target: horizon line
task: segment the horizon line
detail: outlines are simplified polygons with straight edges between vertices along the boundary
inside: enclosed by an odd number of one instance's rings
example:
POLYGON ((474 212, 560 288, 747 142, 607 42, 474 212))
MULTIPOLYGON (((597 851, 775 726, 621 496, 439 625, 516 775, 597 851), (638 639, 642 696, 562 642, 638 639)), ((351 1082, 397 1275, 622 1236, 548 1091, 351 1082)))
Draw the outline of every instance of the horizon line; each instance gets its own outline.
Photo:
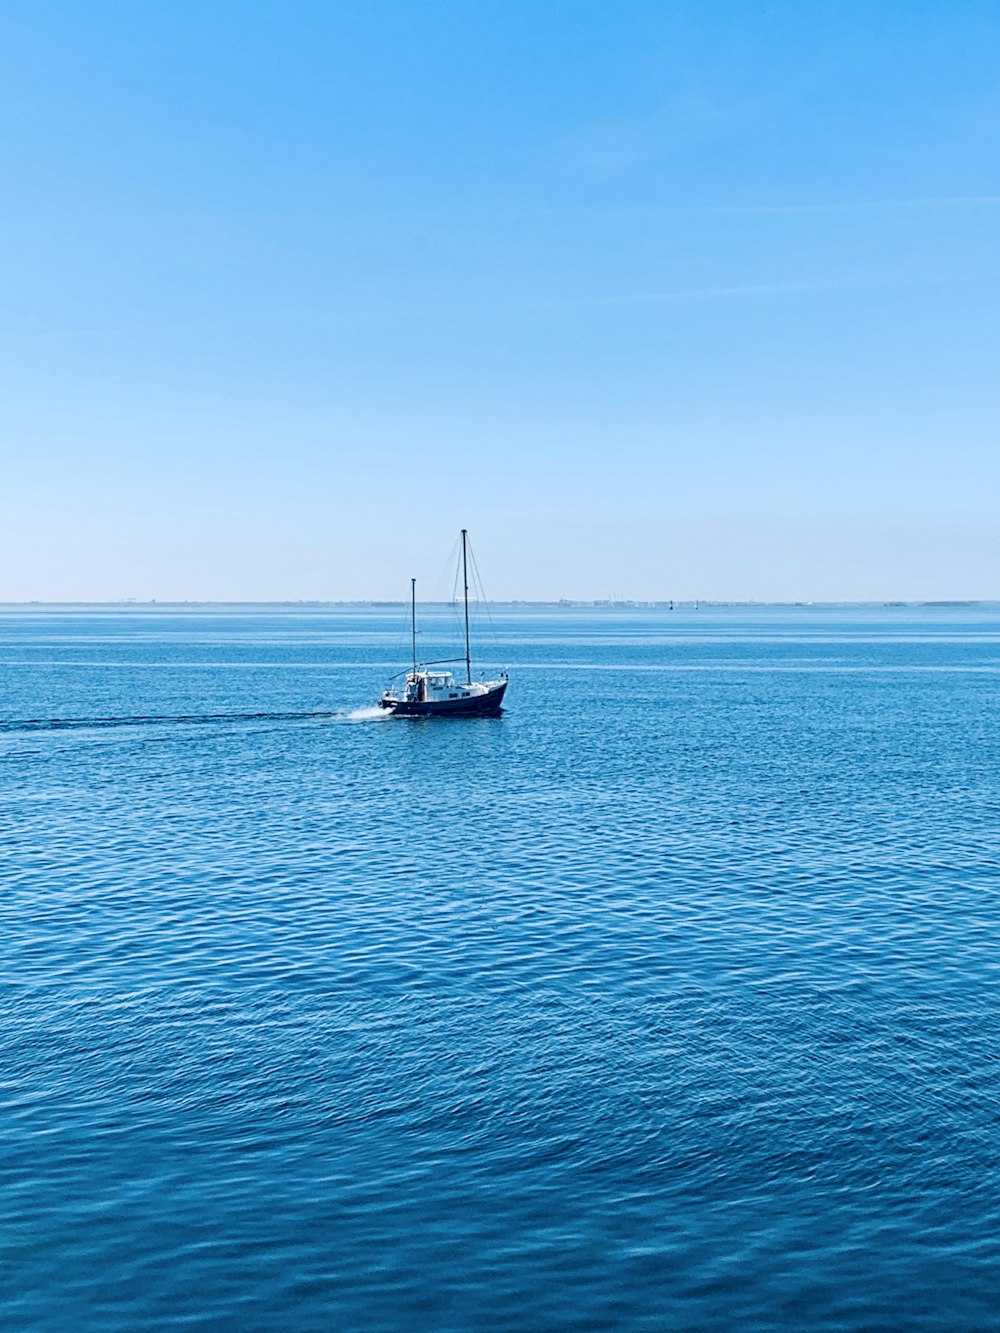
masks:
MULTIPOLYGON (((662 610, 743 607, 814 609, 856 607, 901 608, 912 607, 1000 607, 1000 598, 870 598, 810 599, 806 598, 752 599, 686 597, 653 599, 631 598, 501 598, 479 599, 476 604, 495 607, 540 607, 560 609, 637 610, 662 610)), ((409 599, 354 598, 348 599, 127 599, 49 600, 37 599, 0 601, 0 610, 30 608, 113 608, 119 610, 159 608, 265 607, 302 608, 346 607, 367 609, 409 607, 409 599)), ((457 604, 454 600, 429 599, 416 603, 426 607, 451 607, 457 604)))

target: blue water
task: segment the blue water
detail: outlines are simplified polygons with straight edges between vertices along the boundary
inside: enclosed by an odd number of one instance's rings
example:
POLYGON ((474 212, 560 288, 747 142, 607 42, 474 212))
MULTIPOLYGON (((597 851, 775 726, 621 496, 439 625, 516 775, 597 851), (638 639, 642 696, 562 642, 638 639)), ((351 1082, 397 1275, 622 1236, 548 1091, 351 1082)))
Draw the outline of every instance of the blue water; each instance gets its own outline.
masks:
MULTIPOLYGON (((586 612, 496 611, 489 665, 510 667, 509 709, 497 720, 380 719, 366 707, 406 657, 404 613, 393 609, 30 609, 0 611, 0 1139, 3 1326, 25 1330, 456 1330, 983 1329, 1000 1320, 1000 613, 988 610, 586 612)), ((423 655, 446 643, 444 615, 429 616, 423 655)))

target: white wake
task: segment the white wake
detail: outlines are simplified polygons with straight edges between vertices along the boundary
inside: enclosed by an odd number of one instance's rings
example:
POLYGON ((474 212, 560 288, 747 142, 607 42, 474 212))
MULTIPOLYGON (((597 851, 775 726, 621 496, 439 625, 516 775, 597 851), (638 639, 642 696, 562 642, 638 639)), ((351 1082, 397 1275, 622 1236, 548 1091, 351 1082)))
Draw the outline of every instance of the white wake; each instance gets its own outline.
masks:
POLYGON ((380 708, 377 704, 354 709, 346 713, 338 714, 338 720, 349 722, 359 722, 384 721, 392 717, 392 710, 380 708))

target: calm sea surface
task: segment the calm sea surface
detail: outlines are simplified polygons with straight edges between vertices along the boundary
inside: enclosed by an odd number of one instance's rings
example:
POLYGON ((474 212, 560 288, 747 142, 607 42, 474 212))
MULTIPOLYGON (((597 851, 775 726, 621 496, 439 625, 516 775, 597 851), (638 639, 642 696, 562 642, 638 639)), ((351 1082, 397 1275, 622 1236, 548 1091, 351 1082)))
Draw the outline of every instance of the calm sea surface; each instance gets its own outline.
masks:
MULTIPOLYGON (((5 1329, 461 1330, 982 1329, 1000 1325, 1000 614, 996 610, 495 611, 482 665, 510 667, 509 709, 497 720, 379 719, 367 708, 407 653, 402 609, 28 609, 0 610, 0 1301, 5 1329)), ((426 618, 422 655, 445 655, 447 612, 426 618)))

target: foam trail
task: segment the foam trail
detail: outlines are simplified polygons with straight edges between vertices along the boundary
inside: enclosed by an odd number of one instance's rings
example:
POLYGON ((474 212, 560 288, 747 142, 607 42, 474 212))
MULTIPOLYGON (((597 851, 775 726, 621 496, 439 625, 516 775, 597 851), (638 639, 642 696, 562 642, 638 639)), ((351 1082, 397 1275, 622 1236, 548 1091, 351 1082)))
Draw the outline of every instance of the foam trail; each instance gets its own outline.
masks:
POLYGON ((12 719, 0 720, 0 733, 39 732, 70 730, 182 725, 194 726, 240 722, 317 720, 349 722, 384 719, 392 714, 374 705, 345 712, 341 710, 299 711, 267 711, 174 715, 138 715, 113 717, 12 719))
POLYGON ((373 705, 355 709, 341 716, 343 720, 352 722, 369 721, 383 721, 388 719, 392 716, 392 712, 377 705, 373 705))

